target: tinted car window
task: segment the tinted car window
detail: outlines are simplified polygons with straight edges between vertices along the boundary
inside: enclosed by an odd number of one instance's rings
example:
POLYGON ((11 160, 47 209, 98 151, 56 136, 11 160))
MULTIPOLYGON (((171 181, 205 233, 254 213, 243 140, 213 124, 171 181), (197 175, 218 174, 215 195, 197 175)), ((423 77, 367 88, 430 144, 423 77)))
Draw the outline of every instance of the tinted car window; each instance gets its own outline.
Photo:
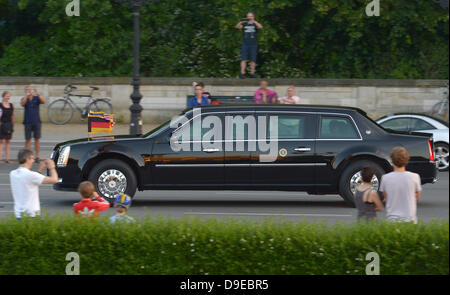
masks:
POLYGON ((223 122, 221 122, 220 126, 215 126, 215 124, 211 124, 205 128, 204 126, 203 128, 203 123, 206 118, 213 117, 221 119, 221 116, 202 116, 201 119, 201 123, 198 125, 202 126, 201 131, 201 138, 198 138, 194 139, 194 129, 195 129, 194 125, 193 120, 191 120, 187 123, 180 129, 176 132, 176 134, 180 140, 196 140, 194 141, 202 140, 205 134, 215 128, 220 128, 220 135, 223 136, 222 131, 222 127, 223 122))
POLYGON ((269 139, 271 134, 275 134, 276 129, 278 132, 278 139, 303 139, 312 138, 311 133, 311 125, 311 116, 305 115, 279 115, 276 120, 269 116, 269 139))
POLYGON ((393 119, 382 122, 380 125, 385 128, 390 129, 397 131, 408 131, 409 129, 410 122, 410 118, 395 118, 397 119, 393 119))
MULTIPOLYGON (((225 124, 230 124, 227 126, 225 126, 226 130, 231 130, 232 127, 233 136, 229 135, 225 135, 225 137, 230 136, 234 140, 249 140, 249 127, 253 129, 253 133, 256 128, 256 119, 250 114, 240 114, 238 115, 226 114, 225 124)), ((256 139, 256 134, 252 134, 252 139, 256 139)))
POLYGON ((321 120, 320 137, 322 139, 359 139, 358 133, 355 129, 354 125, 349 118, 336 116, 322 116, 321 120))
POLYGON ((410 131, 425 130, 431 130, 436 129, 436 128, 427 122, 421 119, 415 118, 411 118, 410 121, 410 131))

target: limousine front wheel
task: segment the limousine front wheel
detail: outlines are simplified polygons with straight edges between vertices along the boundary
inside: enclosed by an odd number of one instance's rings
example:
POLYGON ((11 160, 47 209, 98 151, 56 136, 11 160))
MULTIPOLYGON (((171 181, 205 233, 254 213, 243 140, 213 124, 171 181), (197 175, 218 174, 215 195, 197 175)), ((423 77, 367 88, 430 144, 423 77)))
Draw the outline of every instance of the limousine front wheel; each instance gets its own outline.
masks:
POLYGON ((119 194, 124 193, 132 197, 134 196, 137 186, 136 178, 133 171, 130 166, 122 161, 113 159, 100 162, 93 169, 89 175, 89 180, 94 183, 97 191, 100 195, 111 203, 113 203, 114 198, 119 194))
POLYGON ((345 168, 341 176, 339 183, 339 192, 342 198, 350 205, 354 207, 355 206, 354 195, 355 190, 358 185, 362 183, 361 170, 365 167, 369 167, 373 169, 375 173, 374 177, 372 179, 372 188, 378 191, 381 177, 385 172, 381 166, 376 163, 372 161, 366 160, 361 160, 350 164, 349 166, 345 168))

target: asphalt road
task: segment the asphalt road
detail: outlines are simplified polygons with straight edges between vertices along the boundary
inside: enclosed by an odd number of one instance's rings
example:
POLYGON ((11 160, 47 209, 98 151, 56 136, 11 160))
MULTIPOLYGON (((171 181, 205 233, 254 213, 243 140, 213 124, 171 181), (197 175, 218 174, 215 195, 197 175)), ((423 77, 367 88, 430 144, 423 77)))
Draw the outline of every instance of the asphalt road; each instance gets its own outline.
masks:
MULTIPOLYGON (((301 192, 257 191, 145 191, 136 193, 130 213, 138 218, 148 215, 153 216, 169 216, 175 218, 180 218, 184 216, 199 216, 206 218, 213 216, 220 218, 233 217, 261 220, 269 217, 282 218, 295 221, 300 221, 305 219, 309 221, 327 221, 334 224, 336 221, 351 222, 356 219, 356 209, 348 207, 339 195, 311 196, 301 192)), ((439 181, 434 184, 428 184, 423 186, 422 198, 418 206, 418 217, 426 221, 436 218, 449 219, 449 173, 439 173, 439 181)), ((72 213, 72 205, 80 199, 78 193, 54 191, 51 185, 43 185, 40 190, 41 210, 47 210, 52 214, 64 212, 72 213)), ((9 182, 9 172, 17 167, 17 162, 6 164, 2 162, 0 166, 0 218, 13 214, 13 202, 9 182)), ((55 143, 50 141, 43 141, 41 158, 49 155, 55 143)), ((12 156, 17 155, 17 150, 23 147, 23 141, 17 140, 12 143, 12 156)), ((103 214, 110 215, 115 214, 112 208, 103 214)), ((378 215, 384 219, 384 212, 378 215)))

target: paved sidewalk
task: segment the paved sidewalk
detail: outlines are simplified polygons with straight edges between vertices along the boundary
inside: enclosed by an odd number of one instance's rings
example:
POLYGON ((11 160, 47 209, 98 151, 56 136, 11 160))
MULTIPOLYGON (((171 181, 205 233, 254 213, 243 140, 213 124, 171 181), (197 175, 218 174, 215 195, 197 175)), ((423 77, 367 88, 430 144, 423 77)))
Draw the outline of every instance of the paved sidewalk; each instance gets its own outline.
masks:
MULTIPOLYGON (((78 124, 56 125, 49 123, 42 123, 41 152, 40 158, 44 158, 49 157, 52 150, 57 143, 79 138, 84 138, 88 137, 87 128, 87 122, 84 124, 78 124)), ((16 163, 17 154, 19 150, 23 148, 25 143, 24 132, 24 126, 20 123, 16 123, 14 127, 15 128, 11 142, 11 160, 16 163)), ((103 133, 96 134, 96 136, 124 135, 129 134, 129 124, 116 124, 111 134, 103 133)), ((155 124, 145 124, 142 129, 144 134, 158 126, 155 124)), ((32 139, 31 149, 34 151, 34 144, 32 139)), ((5 155, 3 145, 3 160, 5 155)))
MULTIPOLYGON (((42 135, 41 142, 52 143, 56 143, 68 140, 79 138, 84 138, 88 136, 87 129, 88 131, 87 120, 85 124, 75 124, 57 125, 50 123, 42 123, 42 135)), ((23 124, 17 124, 16 122, 12 139, 12 143, 25 143, 24 132, 24 128, 23 124)), ((129 134, 129 125, 125 124, 116 124, 111 134, 112 135, 120 135, 129 134)), ((142 129, 144 134, 149 131, 158 126, 159 125, 153 124, 145 124, 142 129)), ((95 136, 110 135, 107 133, 100 133, 95 136)))

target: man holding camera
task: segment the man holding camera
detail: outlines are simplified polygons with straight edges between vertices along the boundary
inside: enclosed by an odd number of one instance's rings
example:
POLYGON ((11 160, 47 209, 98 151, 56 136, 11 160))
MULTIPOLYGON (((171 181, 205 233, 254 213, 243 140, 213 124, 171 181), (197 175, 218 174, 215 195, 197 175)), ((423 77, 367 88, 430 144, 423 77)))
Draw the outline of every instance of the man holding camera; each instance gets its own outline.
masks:
POLYGON ((247 65, 247 61, 250 60, 250 78, 256 78, 255 74, 257 51, 258 49, 257 32, 263 28, 263 26, 255 20, 254 14, 251 12, 247 12, 247 17, 241 20, 235 27, 238 29, 243 30, 243 43, 241 49, 241 73, 239 77, 243 79, 245 77, 247 65))
POLYGON ((58 175, 56 170, 54 161, 50 159, 41 162, 38 172, 30 171, 35 161, 35 159, 32 151, 28 149, 21 149, 18 154, 19 167, 16 169, 10 172, 10 179, 11 189, 14 201, 14 211, 17 219, 20 221, 24 213, 32 217, 35 217, 40 214, 39 186, 43 184, 56 184, 58 181, 58 175), (40 173, 44 170, 44 167, 48 169, 50 176, 46 176, 40 173))
POLYGON ((23 122, 25 129, 25 148, 30 150, 31 142, 31 138, 33 134, 35 141, 35 146, 36 162, 39 163, 41 130, 41 125, 40 112, 39 105, 45 103, 45 98, 34 88, 28 85, 25 89, 26 96, 21 99, 21 106, 24 107, 24 118, 23 122))

